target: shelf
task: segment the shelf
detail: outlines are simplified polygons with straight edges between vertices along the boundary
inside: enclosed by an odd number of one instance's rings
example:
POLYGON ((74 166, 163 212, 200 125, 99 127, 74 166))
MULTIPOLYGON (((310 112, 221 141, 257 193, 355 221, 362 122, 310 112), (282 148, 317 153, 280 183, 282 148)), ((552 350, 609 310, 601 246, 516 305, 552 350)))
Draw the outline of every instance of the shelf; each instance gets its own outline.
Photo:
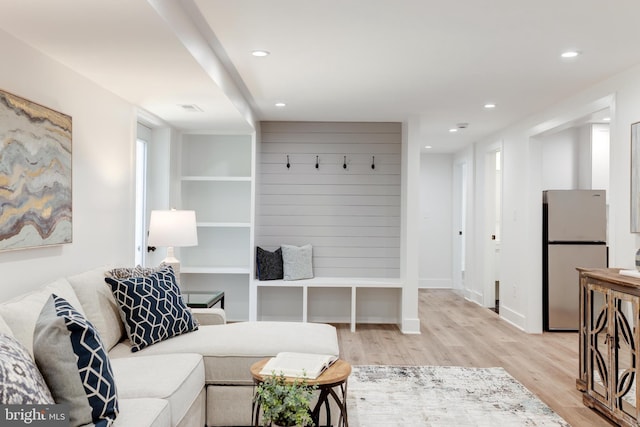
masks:
POLYGON ((210 228, 248 228, 252 225, 250 223, 240 222, 197 222, 197 227, 210 228))
POLYGON ((250 274, 250 269, 247 267, 209 267, 187 266, 181 266, 180 273, 189 274, 250 274))
POLYGON ((253 281, 256 286, 261 287, 345 287, 368 288, 402 288, 402 281, 398 278, 355 278, 327 277, 315 277, 310 279, 294 280, 290 281, 280 280, 274 280, 262 281, 255 279, 253 281))
POLYGON ((250 182, 252 177, 240 176, 184 176, 180 178, 183 181, 204 181, 231 182, 250 182))
POLYGON ((252 136, 248 135, 219 135, 204 133, 206 134, 187 134, 183 136, 182 167, 182 176, 208 177, 248 177, 252 175, 251 169, 253 154, 252 136))
MULTIPOLYGON (((313 277, 315 278, 290 281, 278 280, 261 281, 256 279, 252 279, 252 284, 256 290, 256 295, 258 289, 273 290, 278 288, 295 289, 300 289, 302 292, 302 321, 306 323, 309 319, 309 314, 310 290, 317 289, 331 289, 333 293, 340 292, 350 294, 349 313, 349 320, 351 332, 355 332, 356 328, 356 318, 358 294, 358 290, 371 289, 376 289, 376 293, 386 289, 402 289, 402 281, 398 278, 352 278, 330 277, 313 277)), ((345 298, 342 297, 337 299, 344 302, 345 298)), ((258 314, 256 311, 256 318, 258 314)))
POLYGON ((237 321, 248 320, 250 316, 250 286, 253 275, 252 245, 253 233, 254 164, 255 140, 252 134, 218 134, 206 132, 202 133, 188 133, 182 135, 180 169, 174 179, 179 188, 181 208, 196 211, 198 246, 180 248, 179 257, 182 261, 181 272, 187 291, 204 291, 219 290, 225 292, 225 308, 227 319, 237 321))
POLYGON ((182 181, 182 198, 183 208, 195 210, 198 222, 205 223, 249 223, 251 211, 251 182, 243 180, 219 181, 220 180, 194 181, 182 181))

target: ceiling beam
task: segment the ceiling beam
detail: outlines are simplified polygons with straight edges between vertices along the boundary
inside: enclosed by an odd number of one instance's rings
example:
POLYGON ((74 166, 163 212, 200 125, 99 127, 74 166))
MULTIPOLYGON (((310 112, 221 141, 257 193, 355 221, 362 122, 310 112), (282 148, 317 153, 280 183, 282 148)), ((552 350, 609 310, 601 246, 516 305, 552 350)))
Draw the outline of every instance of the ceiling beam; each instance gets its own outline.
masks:
POLYGON ((203 25, 204 20, 200 18, 200 26, 192 18, 195 12, 199 16, 196 6, 191 1, 183 2, 172 0, 147 0, 160 17, 164 20, 194 58, 222 91, 251 127, 256 128, 257 118, 251 103, 252 99, 249 92, 233 67, 230 73, 223 62, 213 48, 222 49, 211 29, 203 25), (202 34, 204 29, 208 34, 202 34))

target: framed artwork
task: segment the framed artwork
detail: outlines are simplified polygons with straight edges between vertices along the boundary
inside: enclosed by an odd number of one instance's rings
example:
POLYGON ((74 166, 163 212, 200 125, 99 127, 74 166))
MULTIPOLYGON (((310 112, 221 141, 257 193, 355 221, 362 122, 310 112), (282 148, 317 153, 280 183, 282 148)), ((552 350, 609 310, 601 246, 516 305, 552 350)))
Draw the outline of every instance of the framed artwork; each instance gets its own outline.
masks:
POLYGON ((631 125, 631 186, 630 203, 631 207, 630 218, 630 230, 632 233, 636 233, 640 232, 640 145, 640 122, 636 122, 631 125))
POLYGON ((10 250, 72 243, 72 121, 71 117, 7 92, 0 90, 0 250, 10 250))

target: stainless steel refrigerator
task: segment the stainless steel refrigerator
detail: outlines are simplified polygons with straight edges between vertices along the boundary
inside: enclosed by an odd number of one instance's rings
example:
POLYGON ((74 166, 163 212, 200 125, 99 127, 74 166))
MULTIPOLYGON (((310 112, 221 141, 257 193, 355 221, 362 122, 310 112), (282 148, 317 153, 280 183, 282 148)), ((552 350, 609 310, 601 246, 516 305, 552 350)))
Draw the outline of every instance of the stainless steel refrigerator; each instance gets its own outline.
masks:
POLYGON ((604 190, 548 190, 543 192, 543 326, 545 331, 577 331, 579 320, 579 285, 576 267, 597 268, 607 267, 606 224, 606 199, 604 190))

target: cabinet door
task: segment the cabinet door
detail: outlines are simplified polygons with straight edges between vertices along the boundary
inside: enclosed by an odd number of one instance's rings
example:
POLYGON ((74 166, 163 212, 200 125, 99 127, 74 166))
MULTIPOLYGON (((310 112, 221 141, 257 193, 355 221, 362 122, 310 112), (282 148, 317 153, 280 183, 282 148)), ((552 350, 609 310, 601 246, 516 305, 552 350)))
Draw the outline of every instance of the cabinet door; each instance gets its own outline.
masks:
POLYGON ((588 339, 587 350, 588 354, 587 363, 587 382, 588 393, 608 407, 611 407, 609 389, 610 391, 610 367, 611 363, 609 325, 609 296, 608 289, 593 283, 588 283, 587 288, 587 311, 586 315, 588 339))
POLYGON ((636 384, 637 374, 638 317, 639 309, 639 297, 612 291, 613 309, 612 316, 614 329, 613 336, 615 344, 613 348, 613 361, 615 374, 613 380, 613 409, 622 416, 637 417, 638 397, 636 384))
POLYGON ((579 377, 576 383, 579 390, 583 392, 586 391, 587 373, 587 357, 588 353, 587 349, 588 337, 586 317, 588 300, 588 294, 587 287, 588 279, 582 274, 580 274, 579 279, 579 350, 579 377))

